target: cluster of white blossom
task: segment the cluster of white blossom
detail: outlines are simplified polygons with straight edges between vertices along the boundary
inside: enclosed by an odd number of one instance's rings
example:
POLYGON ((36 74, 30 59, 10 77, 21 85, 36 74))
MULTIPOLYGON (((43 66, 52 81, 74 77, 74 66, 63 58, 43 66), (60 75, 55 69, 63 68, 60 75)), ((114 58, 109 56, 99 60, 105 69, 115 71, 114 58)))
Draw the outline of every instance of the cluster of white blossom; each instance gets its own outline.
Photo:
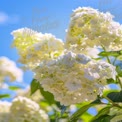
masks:
POLYGON ((47 63, 48 64, 43 64, 39 66, 34 70, 35 74, 35 79, 37 79, 41 84, 44 89, 44 90, 49 91, 52 93, 57 101, 61 101, 59 102, 64 105, 68 105, 82 102, 85 100, 92 100, 96 98, 99 93, 100 95, 101 89, 103 89, 104 80, 108 78, 114 77, 114 79, 116 75, 115 68, 114 66, 103 61, 99 62, 91 60, 90 58, 82 54, 75 54, 71 52, 69 52, 59 57, 55 60, 53 60, 47 63))
POLYGON ((9 122, 10 114, 10 109, 11 103, 5 101, 5 102, 0 101, 0 122, 9 122))
POLYGON ((61 54, 63 53, 64 47, 64 42, 63 44, 62 40, 56 38, 51 34, 44 34, 36 32, 28 28, 23 28, 12 32, 12 34, 14 37, 14 39, 13 46, 16 47, 19 53, 20 57, 19 61, 27 67, 32 68, 33 68, 39 65, 42 61, 51 59, 55 58, 61 54))
POLYGON ((78 8, 72 13, 71 20, 69 28, 68 27, 66 42, 63 43, 60 39, 55 38, 52 34, 45 34, 39 33, 27 28, 24 28, 19 30, 13 31, 14 41, 12 45, 18 49, 20 56, 20 62, 32 70, 35 74, 34 78, 38 80, 44 89, 44 90, 52 93, 57 101, 64 105, 68 105, 82 102, 86 100, 94 100, 97 96, 103 90, 103 86, 106 85, 106 80, 110 78, 115 79, 117 73, 114 66, 104 61, 98 61, 92 59, 96 57, 99 52, 96 48, 103 47, 107 50, 119 50, 122 46, 122 29, 121 25, 113 21, 113 16, 109 13, 103 13, 91 8, 87 8, 83 7, 84 8, 78 8), (30 31, 33 34, 29 34, 30 31), (23 35, 24 32, 24 37, 23 35))
POLYGON ((15 98, 11 104, 6 102, 0 102, 0 108, 3 108, 1 109, 0 110, 0 122, 49 122, 49 120, 48 116, 44 111, 40 109, 39 105, 35 102, 25 97, 17 96, 19 97, 15 98))
POLYGON ((90 80, 94 80, 98 79, 100 82, 105 80, 105 82, 107 78, 108 79, 113 78, 115 81, 117 73, 116 72, 116 67, 104 61, 92 61, 89 63, 88 64, 85 68, 85 77, 89 79, 90 80))
POLYGON ((23 73, 21 69, 17 68, 17 67, 14 61, 11 60, 6 57, 0 57, 0 82, 2 82, 6 80, 7 77, 7 80, 12 81, 22 81, 23 73))
POLYGON ((92 48, 95 46, 103 46, 108 50, 120 50, 122 46, 122 26, 118 23, 113 20, 113 16, 109 13, 108 12, 106 13, 99 12, 98 10, 88 7, 84 7, 82 8, 80 7, 75 10, 74 11, 71 17, 71 20, 70 25, 67 32, 66 43, 66 47, 69 49, 71 49, 76 52, 78 51, 78 52, 82 51, 86 48, 90 47, 92 48))

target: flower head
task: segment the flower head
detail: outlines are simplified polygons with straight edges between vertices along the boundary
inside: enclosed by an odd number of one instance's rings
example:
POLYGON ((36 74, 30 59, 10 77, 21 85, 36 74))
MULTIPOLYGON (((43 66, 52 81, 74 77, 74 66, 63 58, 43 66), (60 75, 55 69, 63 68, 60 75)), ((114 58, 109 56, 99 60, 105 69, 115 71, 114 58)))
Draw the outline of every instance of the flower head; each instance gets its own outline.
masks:
POLYGON ((117 74, 116 69, 116 67, 104 61, 91 61, 93 62, 89 62, 87 65, 85 69, 85 77, 90 80, 92 81, 93 80, 97 79, 101 82, 106 80, 107 79, 113 78, 115 80, 117 74))
POLYGON ((0 109, 1 107, 0 112, 0 122, 9 122, 10 113, 10 109, 11 103, 4 101, 0 101, 0 109))
POLYGON ((27 28, 23 28, 12 32, 12 34, 14 37, 14 39, 13 46, 16 47, 19 53, 20 57, 19 61, 27 67, 31 69, 39 65, 42 61, 51 59, 56 57, 63 53, 64 48, 64 44, 63 44, 62 40, 58 39, 54 36, 51 34, 45 34, 39 33, 27 28))
POLYGON ((22 79, 23 73, 21 69, 17 68, 17 67, 14 61, 11 60, 6 57, 0 57, 0 80, 1 82, 7 79, 5 78, 8 78, 8 80, 13 81, 22 81, 22 79))
POLYGON ((18 97, 13 100, 12 105, 10 109, 11 113, 10 120, 10 122, 19 122, 17 121, 22 122, 26 122, 24 121, 29 122, 48 122, 49 120, 48 121, 48 116, 44 111, 40 109, 39 105, 35 102, 25 97, 18 96, 18 97))
POLYGON ((120 50, 122 46, 122 26, 118 23, 113 20, 113 16, 109 13, 108 12, 106 13, 99 12, 98 10, 88 7, 84 7, 82 8, 80 7, 75 10, 74 10, 72 15, 71 18, 70 26, 69 26, 66 39, 66 48, 73 50, 71 51, 79 52, 83 51, 87 48, 93 48, 96 46, 103 46, 108 50, 120 50))
POLYGON ((50 92, 53 93, 54 96, 57 101, 60 101, 61 104, 68 105, 82 102, 85 100, 91 100, 95 99, 98 93, 99 93, 99 89, 103 86, 96 80, 92 81, 84 77, 85 74, 84 69, 86 65, 90 62, 90 58, 89 58, 86 56, 81 54, 75 54, 71 52, 67 52, 67 53, 63 55, 52 61, 50 62, 52 63, 44 63, 38 67, 34 70, 33 70, 35 73, 35 79, 37 79, 45 90, 50 92))

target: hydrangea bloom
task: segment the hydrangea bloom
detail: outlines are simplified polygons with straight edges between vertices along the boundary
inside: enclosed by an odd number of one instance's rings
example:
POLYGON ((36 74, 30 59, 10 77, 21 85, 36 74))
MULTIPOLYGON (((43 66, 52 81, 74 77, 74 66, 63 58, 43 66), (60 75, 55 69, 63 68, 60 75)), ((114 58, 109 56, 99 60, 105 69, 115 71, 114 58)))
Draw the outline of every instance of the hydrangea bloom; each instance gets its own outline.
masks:
POLYGON ((12 46, 16 47, 18 50, 20 55, 24 55, 24 53, 25 53, 27 48, 31 46, 35 43, 38 42, 41 35, 42 34, 35 31, 31 30, 33 29, 25 28, 20 28, 22 29, 14 30, 11 34, 13 35, 14 39, 12 46))
POLYGON ((92 81, 93 80, 97 79, 101 82, 103 82, 107 79, 113 78, 115 80, 117 74, 116 71, 116 67, 104 61, 91 61, 93 62, 89 62, 85 68, 85 77, 90 80, 92 81))
POLYGON ((71 49, 76 52, 78 52, 82 51, 86 48, 92 48, 95 46, 103 46, 108 50, 120 50, 122 47, 122 26, 118 23, 113 21, 113 16, 109 13, 108 12, 106 13, 99 12, 98 10, 88 7, 84 7, 82 8, 80 7, 73 11, 73 12, 71 19, 70 25, 68 29, 66 41, 66 48, 71 49))
POLYGON ((122 26, 118 23, 113 20, 113 16, 109 13, 103 13, 96 10, 92 8, 86 7, 80 8, 79 6, 73 13, 71 17, 71 21, 67 33, 66 41, 64 44, 61 40, 50 34, 45 34, 39 33, 27 28, 20 29, 13 32, 12 33, 14 37, 14 41, 13 45, 18 49, 20 55, 20 59, 19 61, 27 67, 31 69, 35 74, 34 78, 38 80, 44 89, 44 90, 52 93, 57 101, 64 105, 68 105, 82 102, 86 100, 94 100, 97 95, 101 93, 101 88, 103 91, 103 86, 106 85, 106 79, 112 78, 115 79, 117 73, 114 66, 104 61, 96 61, 90 58, 95 58, 99 52, 97 48, 101 47, 108 51, 109 50, 120 50, 122 46, 122 26))
POLYGON ((48 116, 42 109, 41 111, 39 105, 35 102, 25 97, 18 96, 18 97, 13 100, 12 105, 10 109, 11 114, 10 118, 10 122, 49 122, 48 117, 48 116))
POLYGON ((56 100, 61 102, 61 104, 68 105, 82 102, 85 100, 94 100, 102 87, 102 85, 98 80, 97 78, 93 80, 91 80, 85 77, 85 70, 84 70, 88 63, 89 64, 91 62, 87 56, 78 54, 75 54, 71 52, 69 52, 59 57, 57 58, 59 59, 54 60, 49 63, 45 64, 43 64, 34 70, 35 74, 35 79, 37 79, 41 84, 43 88, 47 91, 49 91, 54 94, 54 96, 56 100))
POLYGON ((11 117, 9 115, 10 113, 9 114, 10 110, 11 103, 4 101, 5 102, 0 101, 0 122, 9 122, 9 118, 11 117))
POLYGON ((14 64, 16 63, 6 57, 0 57, 0 82, 4 81, 6 78, 9 78, 10 81, 16 81, 14 80, 18 81, 22 81, 22 79, 23 73, 21 69, 17 68, 16 64, 14 64))
POLYGON ((33 68, 39 65, 39 63, 45 60, 50 60, 48 59, 54 58, 58 56, 63 53, 64 48, 64 44, 63 44, 62 40, 56 38, 51 34, 45 34, 39 33, 27 28, 23 28, 12 32, 12 34, 14 37, 14 39, 13 46, 17 48, 19 52, 20 58, 20 62, 30 68, 33 68), (31 31, 31 35, 30 33, 31 31))

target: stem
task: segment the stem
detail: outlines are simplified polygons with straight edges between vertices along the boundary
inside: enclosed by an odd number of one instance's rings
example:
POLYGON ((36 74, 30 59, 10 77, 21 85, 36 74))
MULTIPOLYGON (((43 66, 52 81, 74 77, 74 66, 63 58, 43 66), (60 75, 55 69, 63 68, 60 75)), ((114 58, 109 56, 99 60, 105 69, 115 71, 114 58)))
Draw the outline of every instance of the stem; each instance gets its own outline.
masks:
POLYGON ((119 76, 116 77, 116 78, 118 81, 121 88, 122 90, 122 84, 119 78, 119 76))
POLYGON ((114 66, 117 58, 115 58, 113 62, 113 64, 114 66))
POLYGON ((106 56, 108 63, 112 64, 111 63, 111 62, 108 56, 106 56))
POLYGON ((109 101, 112 105, 113 106, 120 108, 122 108, 122 106, 118 105, 120 104, 115 103, 110 99, 106 96, 101 96, 104 98, 109 101))
MULTIPOLYGON (((108 63, 112 64, 111 63, 111 62, 108 56, 106 56, 108 63)), ((106 50, 104 46, 102 45, 101 45, 104 51, 106 52, 106 50)))
POLYGON ((57 111, 56 113, 56 117, 55 122, 58 122, 59 118, 57 111))
POLYGON ((114 105, 115 103, 110 99, 106 96, 101 96, 104 98, 114 105))

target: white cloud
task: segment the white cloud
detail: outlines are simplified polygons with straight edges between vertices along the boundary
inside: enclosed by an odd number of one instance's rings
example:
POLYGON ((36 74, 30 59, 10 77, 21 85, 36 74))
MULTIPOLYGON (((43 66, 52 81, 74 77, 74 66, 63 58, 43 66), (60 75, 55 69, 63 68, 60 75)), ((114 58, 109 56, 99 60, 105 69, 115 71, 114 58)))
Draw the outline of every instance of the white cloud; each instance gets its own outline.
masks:
POLYGON ((18 16, 14 15, 10 15, 10 16, 4 12, 0 12, 0 24, 13 24, 18 22, 19 20, 18 16))

